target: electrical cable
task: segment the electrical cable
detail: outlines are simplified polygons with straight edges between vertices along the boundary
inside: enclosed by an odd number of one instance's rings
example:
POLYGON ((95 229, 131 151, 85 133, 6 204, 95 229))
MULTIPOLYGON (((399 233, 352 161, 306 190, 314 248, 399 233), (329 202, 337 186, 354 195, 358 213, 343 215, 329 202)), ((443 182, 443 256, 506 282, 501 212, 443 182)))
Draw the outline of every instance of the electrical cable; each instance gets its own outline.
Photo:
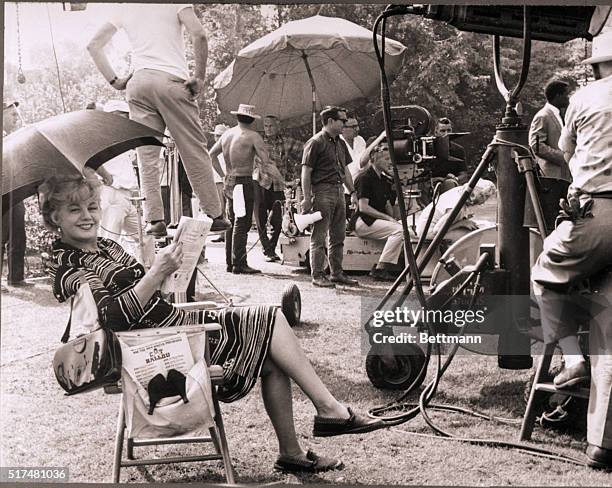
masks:
MULTIPOLYGON (((432 381, 428 383, 420 395, 418 406, 401 415, 393 417, 381 417, 377 414, 387 411, 391 408, 399 408, 398 400, 384 407, 375 407, 368 412, 370 416, 383 419, 389 425, 399 425, 421 414, 430 428, 439 435, 447 439, 479 445, 511 448, 534 455, 581 465, 586 464, 579 459, 528 445, 492 439, 479 439, 456 437, 435 425, 429 417, 426 411, 429 402, 435 394, 439 383, 442 376, 452 361, 459 345, 455 344, 443 366, 441 362, 440 346, 436 342, 437 362, 436 373, 432 381)), ((393 137, 389 121, 390 99, 388 85, 384 68, 384 55, 380 54, 377 36, 378 26, 383 23, 382 39, 384 44, 385 33, 384 28, 386 18, 391 16, 405 13, 405 8, 389 5, 381 15, 375 21, 373 32, 374 49, 381 71, 381 96, 383 104, 383 114, 394 172, 394 178, 398 195, 402 195, 393 146, 393 137)), ((469 310, 473 307, 480 287, 481 271, 485 260, 479 260, 480 266, 476 265, 476 271, 472 272, 462 285, 463 290, 475 276, 476 280, 470 303, 469 310)), ((418 269, 411 269, 414 287, 418 297, 424 309, 426 304, 423 293, 418 269)), ((485 154, 488 160, 492 156, 491 148, 495 145, 510 145, 509 141, 495 139, 493 144, 489 145, 485 154)), ((411 268, 414 266, 414 256, 410 245, 404 247, 409 259, 411 268)), ((525 9, 525 37, 529 38, 528 9, 525 9)), ((428 355, 418 377, 421 376, 429 363, 430 351, 428 346, 428 355)), ((400 198, 400 214, 403 220, 405 216, 405 209, 400 198)), ((411 390, 416 382, 413 383, 400 398, 404 398, 411 390)), ((429 333, 434 336, 432 324, 426 323, 429 333)), ((404 223, 404 237, 406 242, 408 232, 404 223)), ((466 325, 464 325, 458 333, 464 334, 466 325)), ((524 72, 521 77, 519 84, 524 83, 524 72)), ((511 144, 517 147, 526 147, 516 144, 511 144)), ((513 95, 519 90, 513 90, 513 95)), ((484 155, 482 161, 486 163, 484 155)))

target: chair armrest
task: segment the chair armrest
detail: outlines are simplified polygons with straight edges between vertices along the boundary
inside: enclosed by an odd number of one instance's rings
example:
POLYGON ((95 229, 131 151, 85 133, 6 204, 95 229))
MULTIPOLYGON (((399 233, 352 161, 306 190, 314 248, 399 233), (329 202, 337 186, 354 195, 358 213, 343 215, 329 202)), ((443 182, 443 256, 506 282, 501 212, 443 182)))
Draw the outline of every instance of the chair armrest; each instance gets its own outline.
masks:
POLYGON ((200 301, 197 302, 174 303, 173 306, 178 309, 185 310, 200 310, 204 309, 207 310, 224 308, 216 302, 210 301, 200 301))

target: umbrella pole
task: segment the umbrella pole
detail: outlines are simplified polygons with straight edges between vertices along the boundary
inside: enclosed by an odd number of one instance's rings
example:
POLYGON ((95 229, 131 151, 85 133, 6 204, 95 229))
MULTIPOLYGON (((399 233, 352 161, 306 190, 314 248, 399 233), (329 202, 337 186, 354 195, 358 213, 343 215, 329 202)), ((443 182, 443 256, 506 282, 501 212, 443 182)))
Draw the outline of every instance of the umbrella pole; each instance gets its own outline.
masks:
POLYGON ((309 65, 308 60, 306 53, 302 50, 302 58, 304 62, 311 85, 312 91, 312 119, 313 137, 316 133, 316 88, 313 76, 309 65))

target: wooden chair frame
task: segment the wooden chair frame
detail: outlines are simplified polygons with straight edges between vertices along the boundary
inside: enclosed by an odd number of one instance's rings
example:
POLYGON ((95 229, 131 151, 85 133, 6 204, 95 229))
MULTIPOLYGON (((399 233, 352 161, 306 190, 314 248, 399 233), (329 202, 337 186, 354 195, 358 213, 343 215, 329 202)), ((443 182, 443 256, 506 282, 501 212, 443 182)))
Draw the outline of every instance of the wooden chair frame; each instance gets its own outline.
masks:
MULTIPOLYGON (((221 412, 216 394, 217 386, 223 383, 223 370, 221 366, 210 365, 210 355, 207 336, 205 339, 205 360, 208 365, 212 386, 212 397, 214 408, 214 426, 209 428, 209 435, 189 437, 155 438, 151 439, 125 438, 126 425, 124 405, 122 397, 118 414, 112 474, 114 484, 120 482, 120 472, 123 467, 177 463, 186 462, 199 462, 221 460, 224 467, 226 482, 234 485, 234 472, 229 451, 221 412), (215 452, 191 456, 171 456, 155 458, 135 458, 134 447, 179 444, 195 444, 197 443, 212 443, 215 452), (123 457, 124 440, 126 445, 126 457, 123 457)), ((211 308, 209 302, 205 305, 196 302, 177 305, 183 309, 190 309, 211 308)), ((221 326, 217 324, 203 324, 202 328, 205 335, 213 331, 221 330, 221 326)), ((105 388, 105 393, 122 393, 119 384, 105 388)))

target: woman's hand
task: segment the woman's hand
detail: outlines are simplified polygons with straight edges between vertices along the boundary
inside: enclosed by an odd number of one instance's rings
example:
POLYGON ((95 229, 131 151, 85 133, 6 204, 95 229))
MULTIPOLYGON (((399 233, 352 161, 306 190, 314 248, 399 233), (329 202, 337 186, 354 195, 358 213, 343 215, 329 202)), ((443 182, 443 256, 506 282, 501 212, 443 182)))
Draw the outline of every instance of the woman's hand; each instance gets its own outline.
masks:
POLYGON ((162 279, 170 275, 178 269, 181 265, 183 258, 182 243, 171 243, 171 244, 161 249, 156 255, 153 263, 149 272, 157 276, 162 279))

